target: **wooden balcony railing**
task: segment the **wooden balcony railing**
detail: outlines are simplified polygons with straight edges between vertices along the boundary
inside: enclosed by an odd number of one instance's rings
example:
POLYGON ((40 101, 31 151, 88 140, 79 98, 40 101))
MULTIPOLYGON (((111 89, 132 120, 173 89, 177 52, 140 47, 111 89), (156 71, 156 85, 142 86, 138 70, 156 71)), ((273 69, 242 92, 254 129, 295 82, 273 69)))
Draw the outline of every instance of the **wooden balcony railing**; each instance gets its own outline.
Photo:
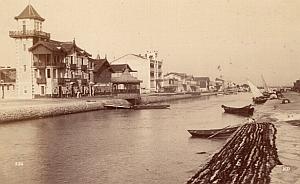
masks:
POLYGON ((70 64, 70 69, 72 70, 76 70, 76 64, 70 64))
POLYGON ((47 65, 43 62, 34 62, 33 65, 34 67, 41 68, 45 68, 46 66, 47 65))
POLYGON ((87 65, 81 65, 81 70, 83 71, 87 71, 87 65))
POLYGON ((46 84, 46 78, 37 78, 37 84, 46 84))
POLYGON ((65 68, 66 66, 66 64, 64 63, 54 63, 46 62, 48 63, 42 62, 34 62, 33 65, 34 67, 39 68, 45 68, 47 66, 54 66, 58 68, 65 68))
POLYGON ((9 31, 9 36, 13 38, 17 38, 30 37, 36 36, 37 37, 49 39, 50 37, 50 33, 43 32, 41 31, 31 30, 28 30, 24 31, 9 31))

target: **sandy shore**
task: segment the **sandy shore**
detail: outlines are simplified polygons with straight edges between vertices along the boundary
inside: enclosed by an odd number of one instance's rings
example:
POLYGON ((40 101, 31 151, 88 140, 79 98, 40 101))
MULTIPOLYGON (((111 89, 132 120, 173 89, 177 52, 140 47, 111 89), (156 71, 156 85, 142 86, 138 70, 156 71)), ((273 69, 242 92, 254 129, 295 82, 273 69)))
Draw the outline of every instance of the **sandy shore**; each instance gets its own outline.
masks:
POLYGON ((262 121, 269 121, 274 122, 277 129, 276 142, 278 153, 279 159, 283 165, 278 165, 272 170, 271 177, 271 184, 277 184, 281 183, 296 184, 300 183, 300 119, 300 93, 290 92, 288 93, 284 93, 285 97, 291 100, 291 103, 287 104, 281 104, 281 100, 273 100, 267 101, 267 103, 263 105, 257 106, 256 111, 256 117, 262 121))

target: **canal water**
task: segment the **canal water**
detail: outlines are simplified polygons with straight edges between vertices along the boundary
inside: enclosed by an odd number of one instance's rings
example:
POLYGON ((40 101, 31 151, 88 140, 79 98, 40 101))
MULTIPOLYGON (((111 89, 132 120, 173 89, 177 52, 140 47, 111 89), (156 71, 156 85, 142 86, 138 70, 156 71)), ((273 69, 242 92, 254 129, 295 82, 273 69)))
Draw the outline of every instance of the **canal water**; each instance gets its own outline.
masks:
POLYGON ((183 183, 196 172, 199 166, 205 163, 209 157, 223 145, 225 140, 191 138, 187 129, 201 129, 220 128, 241 123, 247 120, 246 118, 223 113, 222 104, 230 106, 243 106, 251 103, 251 95, 246 93, 236 95, 214 96, 174 101, 170 102, 171 108, 158 110, 104 110, 43 119, 9 123, 0 125, 0 183, 16 184, 21 183, 43 183, 47 184, 60 183, 112 183, 117 184, 140 183, 160 184, 183 183))

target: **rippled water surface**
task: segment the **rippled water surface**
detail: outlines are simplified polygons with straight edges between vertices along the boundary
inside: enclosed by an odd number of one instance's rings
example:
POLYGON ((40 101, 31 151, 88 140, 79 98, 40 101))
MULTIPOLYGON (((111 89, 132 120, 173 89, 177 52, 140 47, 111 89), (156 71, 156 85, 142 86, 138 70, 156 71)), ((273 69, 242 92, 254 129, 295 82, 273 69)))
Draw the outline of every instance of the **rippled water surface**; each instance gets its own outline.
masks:
MULTIPOLYGON (((170 102, 172 108, 161 110, 110 110, 90 112, 44 119, 26 121, 4 124, 0 125, 0 173, 1 183, 50 183, 112 183, 116 184, 139 183, 158 183, 162 184, 173 183, 183 183, 194 174, 200 165, 204 163, 212 154, 222 146, 225 140, 203 139, 191 138, 186 129, 193 129, 220 128, 232 124, 237 124, 243 122, 245 118, 233 115, 224 114, 221 108, 221 104, 236 106, 247 105, 251 103, 249 93, 229 96, 216 96, 170 102), (196 154, 203 151, 205 154, 196 154)), ((282 151, 281 155, 291 158, 289 154, 282 151)), ((282 149, 295 149, 288 146, 282 149)), ((298 158, 300 155, 291 155, 298 158)), ((280 135, 285 131, 279 131, 280 135)))

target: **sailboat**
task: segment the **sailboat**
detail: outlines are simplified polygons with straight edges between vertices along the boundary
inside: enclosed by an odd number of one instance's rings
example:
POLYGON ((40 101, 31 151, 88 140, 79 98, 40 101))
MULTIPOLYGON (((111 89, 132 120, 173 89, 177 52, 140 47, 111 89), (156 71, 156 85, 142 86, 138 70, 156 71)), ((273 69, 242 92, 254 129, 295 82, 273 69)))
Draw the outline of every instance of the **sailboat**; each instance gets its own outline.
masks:
POLYGON ((266 102, 268 98, 264 97, 264 96, 260 90, 251 82, 249 80, 247 81, 253 96, 253 98, 252 98, 254 103, 257 104, 262 104, 266 102))
POLYGON ((264 90, 263 95, 267 97, 271 96, 270 95, 270 89, 269 89, 263 76, 264 75, 261 75, 262 83, 263 81, 264 90))

